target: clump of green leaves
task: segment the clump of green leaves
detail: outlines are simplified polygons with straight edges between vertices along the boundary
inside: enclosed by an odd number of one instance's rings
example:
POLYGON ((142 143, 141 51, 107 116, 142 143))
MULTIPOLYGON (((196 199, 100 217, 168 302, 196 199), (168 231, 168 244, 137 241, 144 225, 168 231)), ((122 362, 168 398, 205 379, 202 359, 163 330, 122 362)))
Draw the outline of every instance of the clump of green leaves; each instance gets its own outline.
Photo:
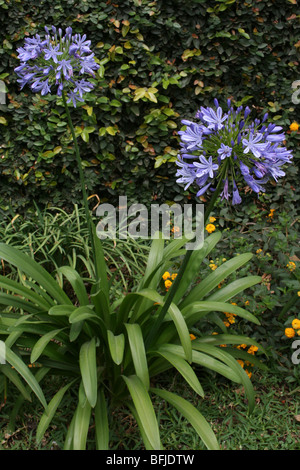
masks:
POLYGON ((193 252, 186 271, 157 336, 149 343, 150 333, 168 294, 160 293, 161 275, 185 252, 183 239, 176 239, 166 245, 162 238, 153 241, 144 276, 132 292, 111 297, 111 282, 107 277, 106 264, 100 241, 95 235, 97 274, 87 285, 76 270, 70 266, 62 266, 56 270, 66 281, 63 287, 38 263, 12 246, 0 243, 0 257, 20 270, 22 283, 0 276, 0 302, 2 309, 0 324, 0 338, 5 342, 7 364, 1 366, 2 381, 8 379, 18 388, 24 399, 31 399, 33 393, 45 408, 37 430, 37 440, 41 440, 68 389, 77 390, 77 405, 65 439, 65 449, 86 449, 87 441, 93 440, 92 448, 109 449, 109 421, 113 415, 112 411, 120 406, 125 407, 136 420, 146 449, 162 449, 158 423, 151 400, 151 396, 157 396, 167 401, 186 417, 209 449, 218 449, 219 445, 212 430, 200 411, 183 398, 172 392, 151 386, 151 379, 166 370, 175 368, 195 392, 203 398, 205 393, 192 367, 194 363, 221 374, 235 383, 244 384, 251 412, 255 403, 253 388, 248 376, 231 353, 219 347, 224 342, 234 345, 242 342, 263 349, 251 338, 233 334, 213 336, 204 334, 192 341, 188 329, 208 316, 219 325, 218 312, 228 311, 258 325, 258 319, 244 309, 231 304, 228 300, 261 281, 259 276, 245 276, 230 283, 224 288, 215 290, 219 283, 250 260, 251 254, 239 255, 223 264, 198 285, 193 285, 193 280, 202 262, 221 238, 218 231, 207 238, 202 248, 193 252), (62 386, 48 404, 43 393, 43 377, 54 375, 62 378, 62 386), (26 366, 36 363, 42 366, 34 373, 26 366), (95 427, 95 434, 88 433, 92 422, 95 427))

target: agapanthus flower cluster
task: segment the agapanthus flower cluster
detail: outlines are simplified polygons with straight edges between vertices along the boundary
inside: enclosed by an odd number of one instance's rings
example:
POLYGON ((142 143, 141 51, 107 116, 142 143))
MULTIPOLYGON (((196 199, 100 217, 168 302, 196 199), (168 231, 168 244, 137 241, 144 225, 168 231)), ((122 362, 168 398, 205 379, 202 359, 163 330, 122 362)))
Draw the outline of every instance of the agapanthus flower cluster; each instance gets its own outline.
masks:
POLYGON ((46 95, 51 92, 52 85, 56 90, 56 94, 60 97, 65 90, 68 98, 68 103, 72 102, 75 108, 77 101, 83 102, 83 94, 90 91, 95 86, 83 77, 87 74, 93 77, 95 76, 95 72, 99 67, 95 60, 94 53, 90 50, 91 41, 87 40, 85 35, 76 34, 72 36, 72 27, 67 27, 64 35, 62 30, 52 26, 51 31, 45 26, 46 36, 42 39, 38 33, 34 37, 26 38, 24 46, 17 49, 21 63, 15 70, 19 78, 18 81, 22 89, 26 84, 30 85, 31 90, 35 92, 40 92, 42 96, 46 95))
POLYGON ((274 124, 267 124, 268 114, 264 115, 262 120, 256 119, 251 122, 249 115, 251 111, 249 107, 240 106, 234 110, 230 100, 227 101, 227 109, 225 113, 215 98, 215 108, 207 107, 201 107, 196 114, 197 122, 186 120, 181 121, 186 130, 179 131, 181 150, 176 163, 179 167, 176 174, 178 183, 183 183, 185 191, 190 185, 196 184, 199 188, 196 196, 200 196, 210 190, 214 191, 220 178, 222 179, 222 199, 231 200, 233 205, 240 204, 242 201, 238 187, 242 184, 249 187, 257 194, 265 191, 264 185, 271 179, 277 180, 286 174, 282 168, 284 164, 291 163, 292 153, 282 145, 285 137, 281 127, 274 124))

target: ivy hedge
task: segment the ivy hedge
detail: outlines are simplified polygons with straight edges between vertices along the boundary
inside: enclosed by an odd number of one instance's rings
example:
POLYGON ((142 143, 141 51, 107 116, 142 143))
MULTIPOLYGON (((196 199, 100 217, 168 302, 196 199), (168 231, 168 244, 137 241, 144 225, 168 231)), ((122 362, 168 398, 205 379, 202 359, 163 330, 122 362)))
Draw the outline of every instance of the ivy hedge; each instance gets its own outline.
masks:
POLYGON ((224 105, 229 97, 236 105, 245 104, 253 108, 253 115, 269 112, 271 121, 283 126, 288 136, 287 146, 296 149, 299 139, 297 132, 290 134, 289 125, 299 117, 299 105, 292 100, 294 82, 299 78, 300 27, 297 0, 220 0, 216 1, 196 0, 107 0, 62 0, 53 2, 48 0, 0 0, 0 80, 4 81, 7 89, 6 104, 0 105, 0 211, 24 211, 35 201, 44 206, 53 204, 66 207, 80 200, 80 188, 71 139, 63 106, 57 96, 41 97, 32 93, 29 88, 19 91, 14 69, 19 63, 16 50, 27 36, 42 32, 45 25, 64 28, 71 25, 75 32, 87 34, 100 65, 96 78, 94 91, 88 94, 85 103, 72 111, 83 159, 90 195, 96 194, 103 200, 117 201, 118 195, 127 195, 129 200, 143 203, 173 201, 179 202, 188 195, 175 183, 176 167, 174 163, 179 146, 178 132, 183 118, 192 118, 199 107, 212 104, 215 97, 224 105))

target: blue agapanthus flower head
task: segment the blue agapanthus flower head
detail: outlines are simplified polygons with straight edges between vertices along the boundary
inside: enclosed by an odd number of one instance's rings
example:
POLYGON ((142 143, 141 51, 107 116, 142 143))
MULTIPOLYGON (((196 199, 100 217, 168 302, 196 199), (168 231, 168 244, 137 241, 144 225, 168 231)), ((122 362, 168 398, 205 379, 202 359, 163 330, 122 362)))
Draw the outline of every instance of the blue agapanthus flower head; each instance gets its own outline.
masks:
POLYGON ((248 106, 234 109, 229 99, 227 103, 227 109, 225 113, 215 98, 213 107, 201 107, 197 112, 195 117, 197 121, 182 120, 183 130, 179 131, 181 151, 177 161, 177 182, 185 184, 185 190, 194 183, 199 189, 196 196, 200 196, 209 190, 214 191, 218 182, 222 178, 223 188, 221 195, 222 199, 231 199, 233 206, 242 202, 238 187, 242 185, 247 186, 256 193, 265 192, 264 185, 271 179, 277 180, 285 175, 282 168, 284 164, 291 163, 292 153, 282 145, 285 137, 281 127, 274 124, 266 124, 269 115, 264 115, 262 122, 258 119, 251 121, 249 117, 251 111, 248 106))
POLYGON ((40 92, 42 96, 46 95, 51 92, 53 86, 56 90, 56 95, 61 96, 63 92, 67 93, 69 103, 73 103, 76 108, 77 101, 83 101, 83 93, 90 92, 94 85, 83 77, 86 75, 94 77, 95 72, 99 67, 95 59, 94 54, 90 48, 91 41, 87 40, 85 35, 76 34, 72 36, 72 27, 67 27, 63 35, 62 29, 52 26, 50 30, 45 26, 46 36, 42 39, 38 33, 34 37, 25 39, 24 46, 17 49, 21 63, 15 70, 19 78, 18 81, 22 89, 27 83, 34 92, 40 92))

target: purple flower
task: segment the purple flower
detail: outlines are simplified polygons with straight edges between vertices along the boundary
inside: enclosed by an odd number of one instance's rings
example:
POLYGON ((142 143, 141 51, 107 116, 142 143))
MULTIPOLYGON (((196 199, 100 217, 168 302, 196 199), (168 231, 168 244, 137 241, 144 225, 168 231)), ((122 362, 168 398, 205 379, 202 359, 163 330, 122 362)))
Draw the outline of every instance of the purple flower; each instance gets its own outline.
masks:
POLYGON ((74 107, 76 108, 76 101, 83 102, 84 100, 78 94, 73 91, 69 91, 67 95, 68 97, 67 103, 68 103, 72 102, 74 107))
POLYGON ((99 66, 94 60, 94 54, 92 54, 88 56, 80 59, 81 68, 80 72, 81 74, 88 73, 94 76, 94 70, 96 70, 100 67, 99 66))
POLYGON ((95 86, 91 83, 83 79, 79 80, 81 81, 75 81, 75 85, 74 92, 78 93, 80 97, 82 97, 84 93, 91 91, 94 87, 95 86))
POLYGON ((50 29, 45 26, 46 36, 44 40, 38 35, 31 38, 26 38, 24 42, 24 46, 17 49, 18 54, 21 64, 15 69, 21 89, 28 83, 31 87, 32 91, 37 92, 41 92, 43 96, 51 92, 51 86, 55 84, 58 96, 65 92, 68 94, 68 102, 73 103, 74 107, 79 102, 83 101, 83 94, 89 92, 93 89, 94 85, 82 77, 86 74, 94 77, 96 71, 99 67, 90 48, 91 41, 87 40, 85 35, 76 34, 72 37, 72 27, 67 27, 64 35, 61 28, 57 28, 53 25, 50 29))
POLYGON ((226 178, 225 181, 222 193, 221 194, 221 199, 225 199, 224 198, 228 201, 228 200, 230 196, 230 195, 228 191, 229 184, 228 182, 228 178, 226 178))
POLYGON ((200 125, 194 123, 190 123, 192 124, 184 131, 179 131, 178 133, 181 137, 181 141, 186 144, 186 150, 192 150, 197 148, 201 148, 202 141, 203 131, 200 125))
POLYGON ((233 192, 232 201, 232 205, 237 205, 241 203, 242 201, 242 200, 239 193, 235 180, 233 180, 233 192))
POLYGON ((218 170, 219 166, 218 164, 214 164, 211 155, 208 159, 208 161, 202 154, 199 158, 199 159, 201 163, 197 162, 194 162, 194 166, 196 167, 197 172, 197 177, 200 177, 207 173, 212 179, 214 176, 214 171, 218 170), (197 169, 198 167, 199 169, 198 171, 197 169))
POLYGON ((58 55, 62 55, 64 53, 61 51, 59 51, 59 45, 58 45, 55 47, 54 48, 52 44, 49 44, 49 48, 44 50, 45 54, 44 57, 47 61, 51 59, 53 59, 54 63, 58 64, 56 63, 58 62, 57 57, 58 55))
POLYGON ((226 120, 227 116, 226 113, 223 117, 223 112, 221 107, 217 108, 216 112, 211 108, 207 108, 201 107, 201 111, 203 116, 203 120, 207 122, 208 124, 208 128, 211 129, 215 129, 219 130, 222 129, 223 125, 222 123, 226 120))
POLYGON ((89 53, 91 52, 90 48, 91 42, 90 40, 86 40, 86 35, 84 34, 81 38, 81 34, 77 34, 74 36, 73 43, 81 53, 89 53))
POLYGON ((258 133, 255 137, 253 134, 254 133, 250 133, 248 137, 248 139, 243 139, 242 142, 245 148, 244 149, 244 153, 247 153, 251 151, 255 157, 259 158, 265 149, 267 145, 266 143, 259 143, 262 139, 263 138, 263 134, 258 133))
POLYGON ((65 78, 67 79, 73 75, 73 69, 71 64, 71 60, 67 60, 63 59, 60 61, 58 61, 58 64, 57 71, 59 71, 61 70, 65 78))
POLYGON ((221 148, 217 150, 217 152, 220 156, 221 160, 226 159, 224 158, 230 157, 232 152, 232 148, 222 143, 221 146, 221 148))
POLYGON ((236 205, 242 202, 238 188, 238 184, 247 185, 257 194, 265 190, 264 186, 271 178, 276 181, 285 175, 282 165, 290 163, 293 157, 291 151, 282 146, 285 136, 281 127, 274 124, 267 124, 268 114, 264 115, 262 120, 257 118, 249 122, 250 107, 239 106, 236 110, 231 105, 231 100, 227 101, 228 111, 225 115, 218 101, 214 99, 215 109, 202 107, 197 112, 195 117, 200 120, 200 124, 186 119, 181 122, 188 127, 184 130, 179 132, 181 151, 178 159, 180 168, 177 173, 177 183, 185 183, 185 190, 193 184, 199 187, 197 197, 209 190, 214 191, 221 177, 223 186, 220 198, 229 200, 231 196, 229 192, 229 187, 233 188, 232 195, 232 204, 236 205))

